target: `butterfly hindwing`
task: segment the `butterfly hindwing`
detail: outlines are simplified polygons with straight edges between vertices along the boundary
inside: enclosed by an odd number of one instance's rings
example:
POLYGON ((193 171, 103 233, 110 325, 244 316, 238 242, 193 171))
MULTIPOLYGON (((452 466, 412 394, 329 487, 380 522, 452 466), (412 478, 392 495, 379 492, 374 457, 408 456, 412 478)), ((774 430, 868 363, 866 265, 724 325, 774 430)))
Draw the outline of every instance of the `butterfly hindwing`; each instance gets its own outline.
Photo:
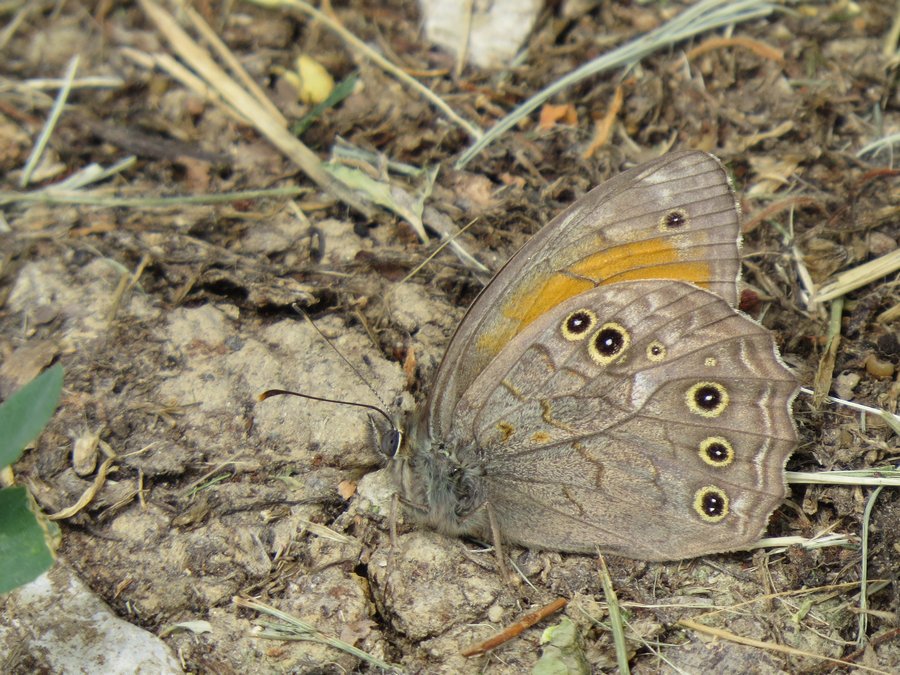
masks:
POLYGON ((482 468, 486 500, 495 512, 504 536, 523 545, 566 550, 592 551, 598 546, 605 551, 646 559, 672 559, 747 546, 759 537, 771 512, 784 497, 783 466, 796 441, 789 406, 796 392, 795 379, 780 361, 769 334, 755 322, 732 309, 725 300, 689 284, 667 281, 642 281, 597 288, 559 305, 509 343, 466 392, 454 412, 450 446, 474 439, 468 446, 482 468), (623 536, 634 531, 646 534, 639 537, 623 536))

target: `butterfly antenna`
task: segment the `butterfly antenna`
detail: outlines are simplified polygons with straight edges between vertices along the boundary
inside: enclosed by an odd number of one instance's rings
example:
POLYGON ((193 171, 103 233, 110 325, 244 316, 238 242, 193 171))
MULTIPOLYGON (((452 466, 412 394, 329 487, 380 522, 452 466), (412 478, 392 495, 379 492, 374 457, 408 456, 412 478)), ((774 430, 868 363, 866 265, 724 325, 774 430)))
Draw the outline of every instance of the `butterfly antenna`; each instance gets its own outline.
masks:
POLYGON ((382 409, 374 405, 357 402, 338 400, 301 393, 288 390, 276 389, 271 389, 265 391, 259 395, 258 400, 263 401, 271 397, 282 395, 291 395, 307 399, 321 402, 341 404, 359 407, 374 411, 382 415, 388 422, 391 429, 395 429, 395 425, 389 415, 382 409))
MULTIPOLYGON (((361 373, 353 363, 348 360, 345 356, 334 344, 315 324, 306 312, 294 302, 291 307, 305 319, 323 340, 350 369, 365 386, 371 391, 373 395, 385 409, 388 407, 377 391, 361 373)), ((365 404, 354 403, 342 401, 332 401, 307 395, 300 395, 314 400, 320 400, 328 402, 345 403, 352 405, 357 405, 363 407, 372 407, 365 404)), ((387 416, 385 412, 379 409, 379 412, 387 416)))

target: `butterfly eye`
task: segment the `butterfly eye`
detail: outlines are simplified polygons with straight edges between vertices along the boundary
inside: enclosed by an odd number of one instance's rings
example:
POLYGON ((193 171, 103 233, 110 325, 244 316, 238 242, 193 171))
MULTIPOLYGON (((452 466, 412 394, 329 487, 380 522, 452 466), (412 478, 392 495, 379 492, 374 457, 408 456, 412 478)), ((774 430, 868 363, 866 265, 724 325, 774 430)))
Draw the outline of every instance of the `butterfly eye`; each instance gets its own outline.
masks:
POLYGON ((593 336, 590 342, 588 351, 592 359, 600 365, 605 366, 620 358, 627 350, 630 345, 631 339, 630 333, 620 324, 611 322, 603 325, 593 336))
POLYGON ((394 429, 390 429, 381 437, 380 448, 381 451, 384 456, 390 459, 396 456, 402 443, 402 433, 398 430, 394 429))
POLYGON ((581 309, 573 312, 566 317, 561 327, 561 333, 566 340, 573 341, 584 339, 597 322, 597 318, 595 314, 589 310, 581 309))
POLYGON ((724 386, 715 382, 700 382, 695 384, 686 392, 685 401, 691 412, 708 418, 717 417, 723 413, 729 404, 729 394, 724 386))
POLYGON ((699 453, 700 457, 706 464, 716 467, 723 467, 732 463, 735 456, 734 450, 732 445, 727 439, 720 437, 709 437, 700 442, 699 453))
POLYGON ((696 513, 705 521, 709 523, 717 523, 723 520, 729 514, 729 500, 725 492, 714 486, 706 486, 699 489, 695 494, 693 506, 696 513))
POLYGON ((659 230, 663 232, 667 232, 684 228, 688 223, 688 214, 682 209, 674 209, 663 215, 660 221, 659 230))

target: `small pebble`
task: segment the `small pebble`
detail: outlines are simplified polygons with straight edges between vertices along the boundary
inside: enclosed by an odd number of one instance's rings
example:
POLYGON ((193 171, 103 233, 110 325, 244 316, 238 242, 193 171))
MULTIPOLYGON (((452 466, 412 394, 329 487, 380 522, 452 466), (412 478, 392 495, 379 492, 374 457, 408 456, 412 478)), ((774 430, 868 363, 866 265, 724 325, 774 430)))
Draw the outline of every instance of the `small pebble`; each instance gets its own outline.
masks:
POLYGON ((94 432, 84 431, 78 437, 74 439, 72 455, 72 463, 75 473, 79 476, 83 477, 93 473, 96 467, 98 452, 99 433, 94 432))
POLYGON ((838 375, 833 381, 833 388, 835 395, 839 398, 846 400, 852 399, 853 395, 853 391, 860 381, 862 376, 855 372, 846 372, 838 375))
POLYGON ((487 612, 487 616, 490 621, 494 623, 499 623, 502 619, 506 611, 499 604, 494 604, 489 608, 487 612))
POLYGON ((886 234, 879 232, 870 232, 868 239, 868 244, 869 252, 874 256, 878 257, 893 252, 898 248, 898 244, 893 238, 886 234))

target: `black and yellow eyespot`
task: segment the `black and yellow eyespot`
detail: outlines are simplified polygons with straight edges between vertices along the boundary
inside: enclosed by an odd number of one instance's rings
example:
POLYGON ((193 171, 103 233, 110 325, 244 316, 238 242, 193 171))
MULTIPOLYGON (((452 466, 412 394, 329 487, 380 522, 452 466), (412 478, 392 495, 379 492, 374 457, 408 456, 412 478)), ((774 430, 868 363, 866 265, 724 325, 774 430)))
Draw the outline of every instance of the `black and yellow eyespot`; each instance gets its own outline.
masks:
POLYGON ((709 381, 702 381, 695 384, 688 389, 685 396, 685 402, 690 411, 703 417, 712 418, 720 416, 726 409, 730 401, 727 389, 720 383, 709 381))
POLYGON ((661 342, 657 340, 653 340, 647 347, 646 354, 648 360, 655 363, 663 361, 667 355, 667 351, 665 345, 661 342))
POLYGON ((579 309, 569 314, 562 323, 561 330, 562 335, 566 340, 573 341, 584 339, 590 332, 597 323, 597 318, 593 311, 585 309, 579 309))
POLYGON ((696 491, 693 504, 694 511, 706 522, 712 524, 720 522, 729 514, 729 499, 725 492, 716 486, 705 486, 696 491))
POLYGON ((619 359, 629 348, 631 341, 631 335, 622 325, 614 322, 607 322, 591 337, 588 347, 589 354, 594 361, 600 365, 605 366, 619 359))
POLYGON ((709 437, 701 441, 699 448, 699 454, 701 458, 707 465, 715 467, 724 467, 729 465, 734 461, 735 455, 734 449, 731 443, 726 439, 722 437, 709 437))
POLYGON ((689 220, 687 212, 683 209, 671 209, 661 217, 659 224, 659 230, 662 232, 669 232, 683 230, 687 227, 689 220))

